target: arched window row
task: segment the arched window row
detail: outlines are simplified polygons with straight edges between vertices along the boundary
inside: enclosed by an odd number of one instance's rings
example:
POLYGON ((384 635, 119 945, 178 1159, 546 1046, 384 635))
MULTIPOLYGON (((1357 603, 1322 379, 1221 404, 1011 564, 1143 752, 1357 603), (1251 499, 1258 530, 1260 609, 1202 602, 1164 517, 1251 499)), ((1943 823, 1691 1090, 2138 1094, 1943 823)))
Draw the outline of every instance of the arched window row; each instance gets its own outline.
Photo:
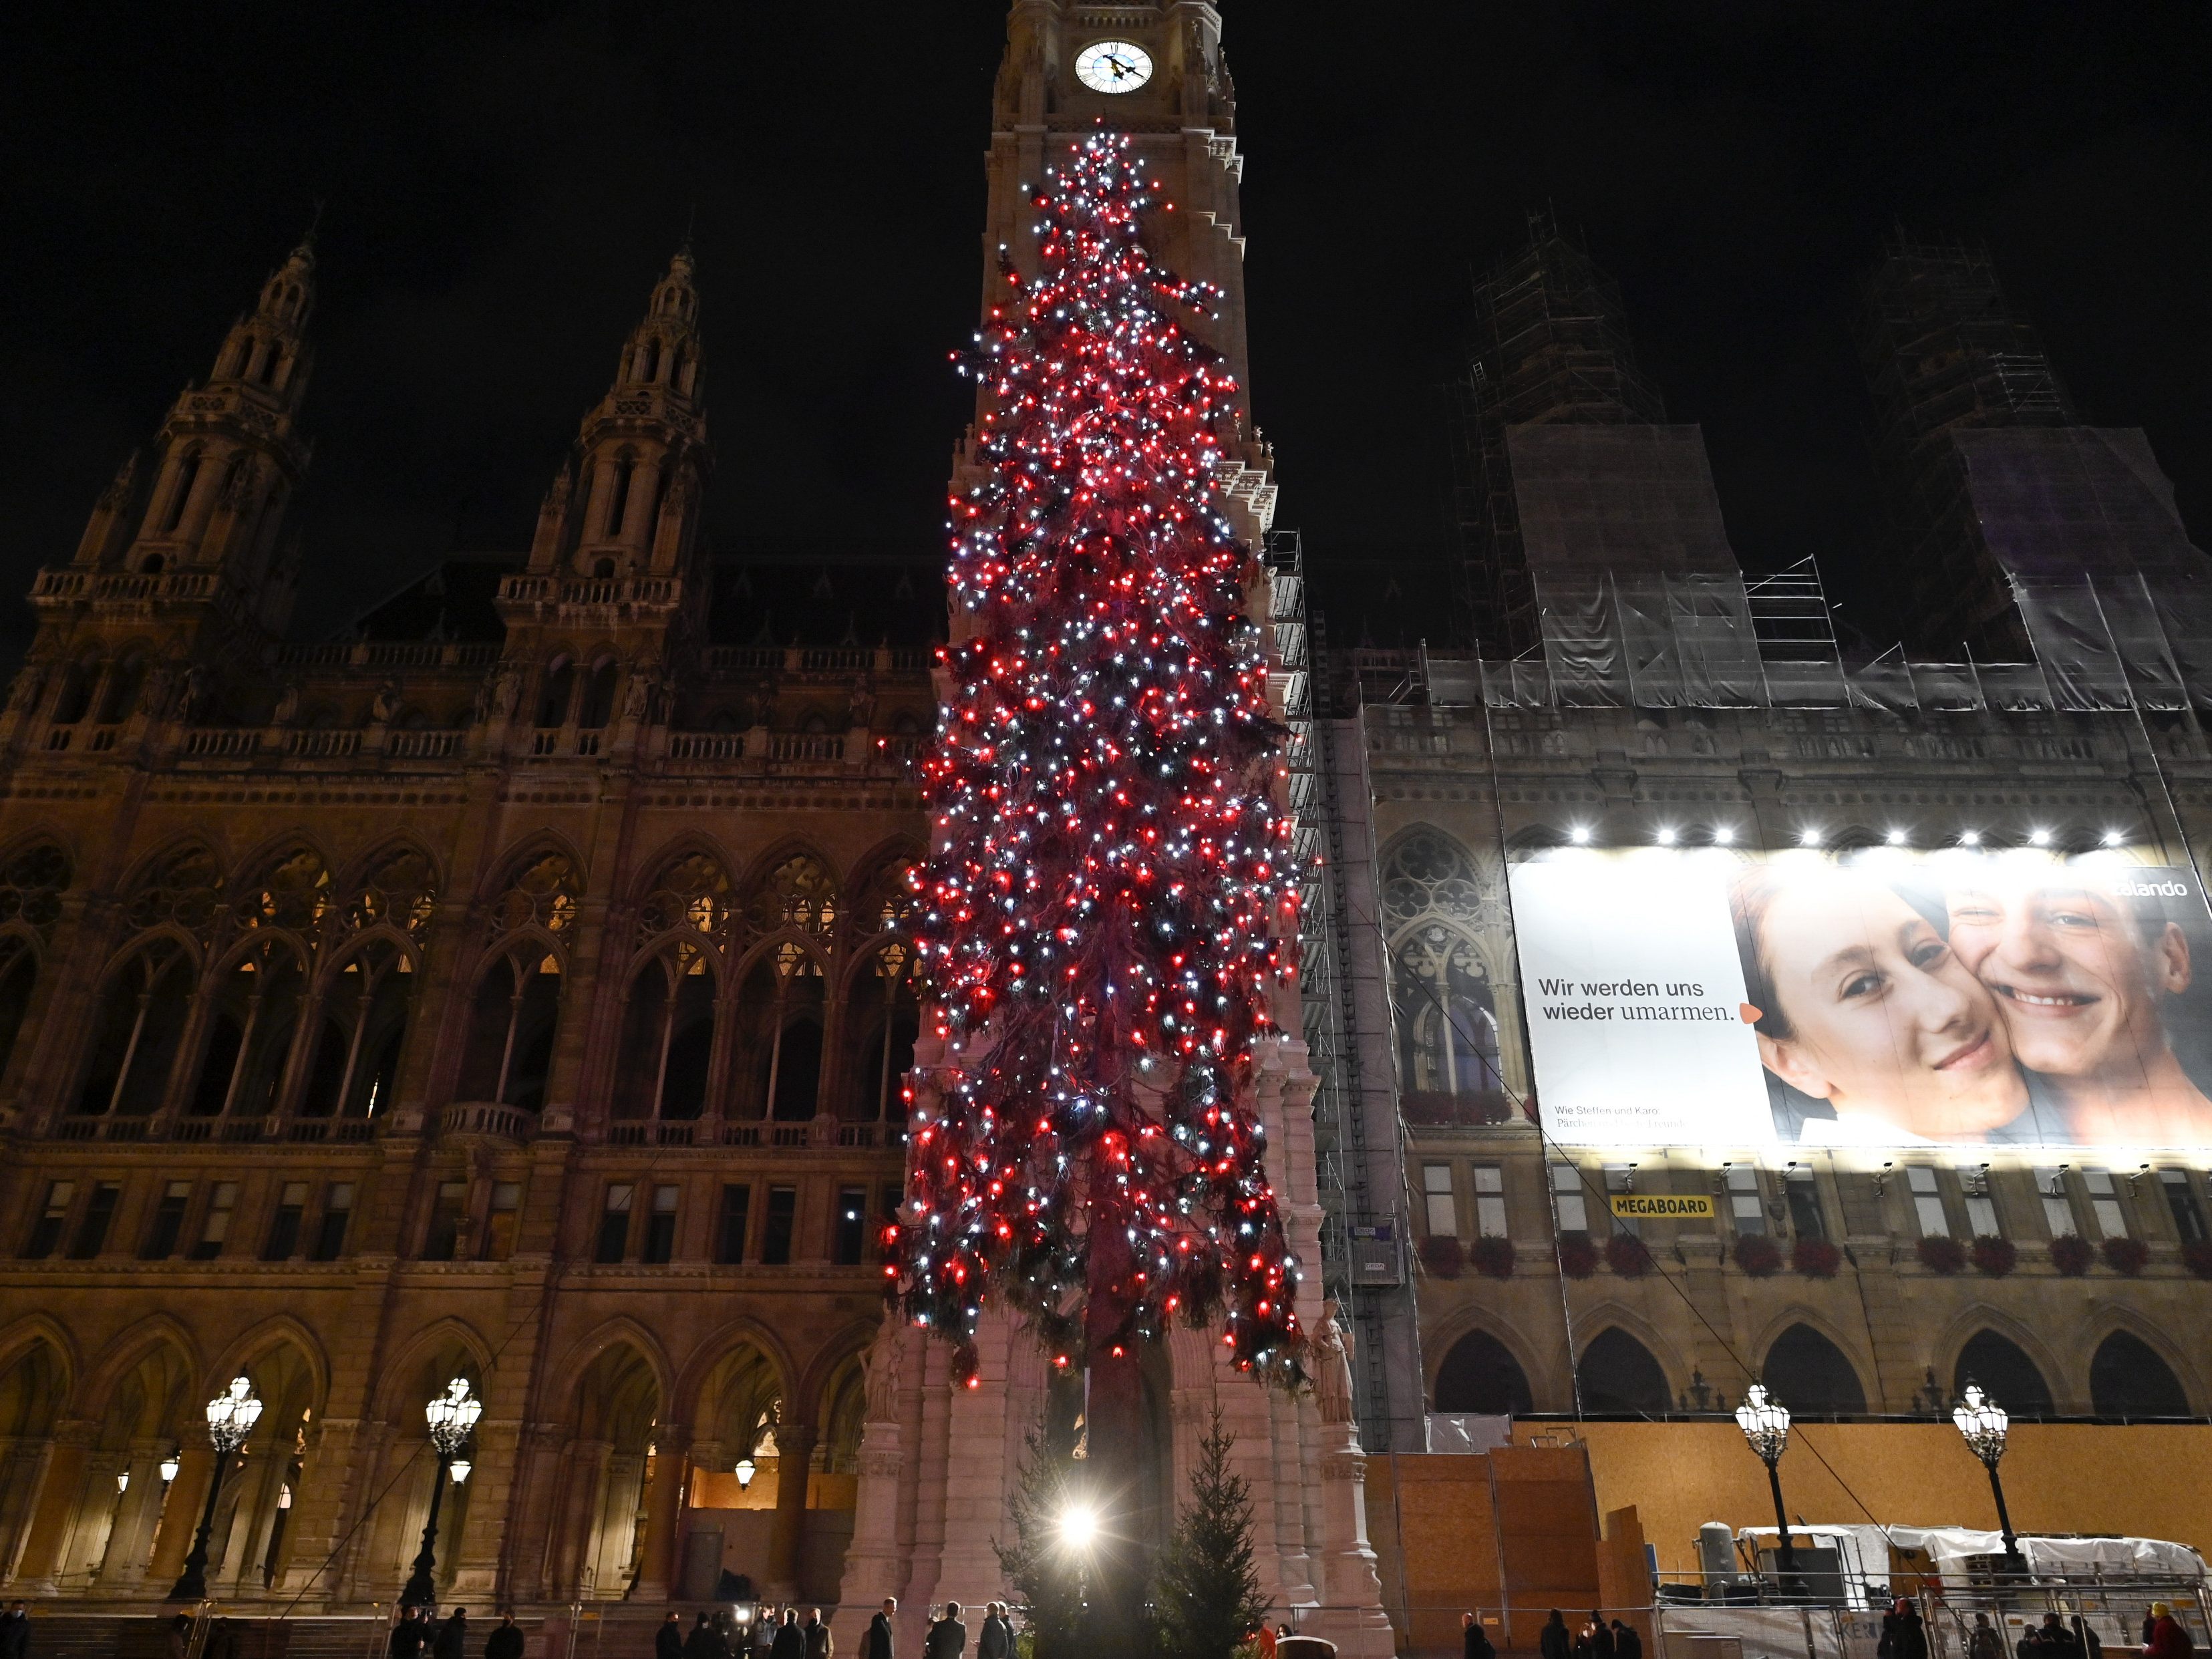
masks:
POLYGON ((419 964, 413 946, 434 912, 437 886, 428 854, 405 845, 376 854, 343 889, 318 851, 301 842, 260 860, 244 878, 226 884, 209 849, 191 844, 167 854, 144 872, 122 905, 125 920, 142 935, 126 945, 104 981, 75 1112, 89 1116, 151 1116, 174 1102, 182 1120, 261 1122, 285 1111, 298 1118, 372 1117, 390 1103, 419 964), (173 929, 196 938, 208 954, 195 957, 173 929))
MULTIPOLYGON (((104 978, 71 1108, 77 1115, 264 1122, 273 1117, 373 1119, 392 1103, 420 972, 419 942, 436 909, 435 876, 426 854, 405 845, 377 856, 343 885, 312 847, 295 842, 258 861, 248 878, 226 882, 209 848, 186 844, 149 866, 120 908, 134 934, 104 978)), ((665 867, 640 911, 654 937, 628 969, 611 1109, 617 1118, 805 1120, 823 1110, 845 1121, 899 1126, 919 1024, 913 945, 890 934, 830 971, 827 952, 843 908, 836 879, 810 854, 781 860, 740 902, 715 859, 692 853, 665 867), (773 921, 784 927, 733 968, 721 951, 738 942, 739 923, 773 921)), ((541 1109, 551 1070, 584 882, 567 854, 547 849, 515 864, 485 910, 488 951, 475 969, 453 1097, 541 1109)), ((38 960, 28 939, 0 933, 0 1066, 35 981, 38 960)), ((897 921, 903 866, 862 884, 883 921, 897 921)), ((19 859, 15 888, 0 868, 0 903, 19 890, 40 915, 41 871, 19 859)))
POLYGON ((833 1055, 830 979, 816 951, 789 936, 760 952, 737 980, 702 945, 679 939, 647 953, 627 983, 611 1110, 616 1119, 690 1121, 717 1114, 726 1120, 807 1121, 825 1108, 842 1121, 898 1127, 905 1121, 903 1076, 910 1067, 920 1023, 911 945, 895 939, 882 944, 844 980, 845 996, 834 1027, 841 1034, 833 1055))
MULTIPOLYGON (((1760 1363, 1759 1378, 1780 1401, 1800 1416, 1858 1417, 1869 1413, 1869 1399, 1857 1369, 1838 1345, 1806 1323, 1790 1325, 1768 1347, 1760 1363)), ((2100 1418, 2184 1419, 2197 1416, 2185 1388, 2163 1354, 2135 1333, 2120 1328, 2101 1338, 2088 1364, 2089 1409, 2100 1418)), ((1581 1409, 1592 1414, 1662 1417, 1692 1408, 1686 1398, 1670 1403, 1664 1370, 1644 1344, 1618 1327, 1609 1327, 1589 1341, 1575 1370, 1581 1409)), ((1440 1413, 1526 1414, 1535 1409, 1527 1374, 1509 1348, 1488 1331, 1474 1330, 1448 1349, 1434 1378, 1432 1409, 1440 1413)), ((1975 1333, 1960 1348, 1951 1382, 1954 1398, 1975 1383, 2016 1419, 2049 1418, 2057 1413, 2052 1391, 2040 1367, 2013 1340, 1986 1328, 1975 1333)))

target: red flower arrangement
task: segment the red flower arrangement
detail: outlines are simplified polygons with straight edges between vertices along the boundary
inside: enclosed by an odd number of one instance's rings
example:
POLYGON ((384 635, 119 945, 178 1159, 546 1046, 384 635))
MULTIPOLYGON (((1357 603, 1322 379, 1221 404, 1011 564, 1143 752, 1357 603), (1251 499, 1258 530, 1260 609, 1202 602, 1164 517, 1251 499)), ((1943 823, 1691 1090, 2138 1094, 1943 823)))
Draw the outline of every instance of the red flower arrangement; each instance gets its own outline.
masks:
POLYGON ((2050 1255, 2054 1267, 2062 1276, 2081 1277, 2088 1272, 2094 1260, 2094 1252, 2088 1243, 2075 1234, 2063 1234, 2051 1239, 2050 1246, 2050 1255))
POLYGON ((1462 1272, 1464 1258, 1461 1242, 1451 1235, 1431 1235, 1422 1241, 1419 1248, 1419 1254, 1423 1265, 1432 1276, 1444 1279, 1455 1279, 1462 1272))
POLYGON ((1625 1231, 1616 1231, 1608 1237, 1605 1248, 1605 1255, 1608 1265, 1616 1274, 1626 1278, 1638 1278, 1652 1269, 1655 1264, 1648 1247, 1639 1237, 1625 1231))
POLYGON ((2140 1239, 2124 1236, 2106 1238, 2101 1243, 2101 1253, 2106 1261, 2114 1271, 2129 1277, 2140 1276, 2148 1259, 2148 1247, 2140 1239))
POLYGON ((1843 1260, 1842 1251, 1835 1243, 1825 1239, 1801 1237, 1794 1243, 1791 1252, 1791 1265, 1797 1273, 1808 1278, 1830 1279, 1837 1275, 1843 1260))
POLYGON ((1957 1273, 1966 1265, 1966 1250, 1958 1241, 1946 1235, 1932 1235, 1918 1240, 1917 1253, 1921 1264, 1932 1273, 1946 1275, 1957 1273))
POLYGON ((1974 1239, 1969 1249, 1970 1258, 1976 1270, 1988 1277, 2002 1277, 2012 1272, 2017 1263, 2017 1249, 2010 1241, 1996 1235, 1979 1235, 1974 1239))
POLYGON ((2193 1274, 2200 1279, 2212 1279, 2212 1241, 2195 1241, 2183 1243, 2180 1251, 2180 1258, 2185 1267, 2193 1274))
POLYGON ((1567 1277, 1577 1279, 1587 1279, 1595 1271, 1599 1258, 1599 1251, 1586 1237, 1571 1237, 1560 1238, 1558 1247, 1558 1258, 1561 1272, 1567 1277))
POLYGON ((1771 1275, 1780 1268, 1783 1258, 1780 1248, 1772 1238, 1762 1234, 1742 1234, 1738 1237, 1733 1251, 1737 1266, 1748 1275, 1761 1278, 1771 1275))
POLYGON ((1512 1277, 1516 1263, 1516 1249, 1511 1239, 1502 1237, 1483 1237, 1475 1240, 1467 1251, 1468 1261, 1479 1273, 1500 1279, 1512 1277))

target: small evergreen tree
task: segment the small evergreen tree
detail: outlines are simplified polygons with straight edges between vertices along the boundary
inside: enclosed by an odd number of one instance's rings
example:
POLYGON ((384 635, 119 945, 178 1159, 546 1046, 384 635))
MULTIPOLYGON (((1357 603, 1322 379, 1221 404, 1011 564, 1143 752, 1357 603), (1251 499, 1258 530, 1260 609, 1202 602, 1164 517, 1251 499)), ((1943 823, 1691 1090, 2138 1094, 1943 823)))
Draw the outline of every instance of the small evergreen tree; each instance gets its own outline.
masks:
POLYGON ((1008 1508, 1014 1536, 1011 1543, 991 1540, 1001 1569, 1013 1592, 1027 1607, 1024 1636, 1031 1659, 1071 1659, 1076 1655, 1085 1588, 1085 1561, 1062 1547, 1060 1519, 1077 1495, 1072 1431, 1055 1431, 1049 1407, 1044 1421, 1026 1437, 1026 1453, 1008 1508))
POLYGON ((1152 1598, 1160 1659, 1229 1659, 1264 1621, 1268 1608, 1255 1567, 1252 1504, 1248 1483, 1229 1463, 1233 1441, 1217 1406, 1192 1473, 1191 1496, 1156 1565, 1152 1598))

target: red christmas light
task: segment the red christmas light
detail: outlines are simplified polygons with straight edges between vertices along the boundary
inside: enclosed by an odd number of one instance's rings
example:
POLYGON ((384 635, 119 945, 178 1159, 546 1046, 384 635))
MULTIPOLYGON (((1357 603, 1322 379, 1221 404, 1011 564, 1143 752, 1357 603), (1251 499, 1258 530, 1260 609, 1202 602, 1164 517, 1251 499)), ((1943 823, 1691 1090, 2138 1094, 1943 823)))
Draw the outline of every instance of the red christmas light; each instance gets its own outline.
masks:
POLYGON ((1295 1379, 1301 1334, 1284 1289, 1293 1278, 1252 1095, 1259 1045, 1274 1036, 1273 994, 1286 979, 1297 910, 1288 817, 1274 799, 1283 732, 1269 713, 1264 641, 1245 605, 1257 568, 1225 515, 1216 473, 1243 443, 1234 378, 1178 319, 1218 300, 1218 290, 1164 273, 1142 246, 1140 216, 1157 204, 1126 139, 1102 133, 1078 147, 1039 196, 1040 276, 1029 282, 1006 263, 1007 294, 963 364, 989 392, 974 453, 984 479, 950 503, 951 587, 966 628, 944 656, 951 691, 924 777, 940 845, 921 877, 920 959, 949 1054, 934 1112, 918 1113, 907 1218, 895 1236, 893 1294, 909 1316, 958 1343, 956 1375, 974 1377, 973 1328, 988 1294, 1012 1304, 1061 1355, 1085 1328, 1090 1298, 1107 1297, 1115 1344, 1158 1337, 1173 1315, 1224 1329, 1237 1364, 1295 1379), (1125 1269, 1092 1261, 1091 1241, 1111 1236, 1125 1269))

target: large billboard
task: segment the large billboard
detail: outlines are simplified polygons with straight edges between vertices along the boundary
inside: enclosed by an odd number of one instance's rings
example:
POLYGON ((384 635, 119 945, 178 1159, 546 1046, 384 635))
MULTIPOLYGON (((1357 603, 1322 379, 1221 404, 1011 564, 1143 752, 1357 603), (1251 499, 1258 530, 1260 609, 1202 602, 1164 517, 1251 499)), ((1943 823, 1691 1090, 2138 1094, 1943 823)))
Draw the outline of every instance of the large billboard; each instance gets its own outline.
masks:
POLYGON ((2145 866, 2107 852, 2069 860, 2031 849, 1984 852, 1963 848, 1923 856, 1889 848, 1838 855, 1808 849, 1750 858, 1721 849, 1653 848, 1620 852, 1565 848, 1514 866, 1510 884, 1537 1094, 1548 1132, 1567 1146, 2212 1146, 2212 917, 2194 871, 2145 866))

